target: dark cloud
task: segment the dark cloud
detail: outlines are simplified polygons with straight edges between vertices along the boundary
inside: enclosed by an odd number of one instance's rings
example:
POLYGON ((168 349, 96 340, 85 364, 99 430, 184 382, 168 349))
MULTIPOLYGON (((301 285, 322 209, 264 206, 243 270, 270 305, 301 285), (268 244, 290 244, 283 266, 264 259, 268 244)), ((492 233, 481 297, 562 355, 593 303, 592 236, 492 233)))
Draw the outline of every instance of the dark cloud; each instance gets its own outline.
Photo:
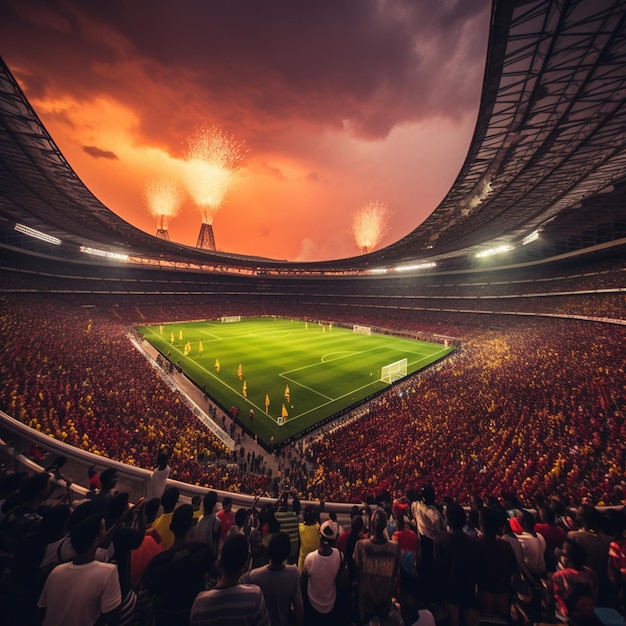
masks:
POLYGON ((118 156, 114 152, 100 149, 100 148, 93 146, 83 146, 83 151, 91 156, 95 158, 102 158, 112 160, 119 160, 118 156))
POLYGON ((457 118, 474 106, 482 75, 490 0, 461 0, 446 2, 427 0, 320 0, 304 3, 291 0, 235 0, 212 2, 157 0, 82 2, 75 0, 42 0, 24 3, 19 0, 7 0, 0 16, 0 35, 11 59, 14 55, 30 75, 29 83, 39 89, 65 89, 75 97, 102 92, 132 106, 141 121, 138 131, 150 137, 158 127, 168 126, 174 150, 177 138, 204 117, 230 128, 243 128, 251 144, 271 142, 271 133, 285 133, 295 122, 317 131, 326 129, 345 130, 359 138, 383 139, 395 126, 438 116, 457 118))
MULTIPOLYGON (((231 226, 229 249, 261 255, 308 259, 345 257, 356 252, 346 221, 349 211, 371 198, 385 200, 409 227, 419 224, 444 194, 465 156, 474 115, 478 107, 486 55, 491 0, 316 0, 308 2, 289 0, 109 0, 100 3, 81 0, 0 0, 0 53, 61 147, 71 146, 75 169, 123 217, 142 228, 141 195, 146 172, 161 169, 168 156, 183 158, 191 132, 202 126, 218 125, 249 148, 247 188, 238 198, 242 214, 257 216, 259 206, 273 208, 263 233, 242 231, 241 222, 231 226), (126 166, 109 182, 101 159, 119 159, 126 166), (343 221, 330 238, 326 226, 336 218, 343 221), (293 230, 287 238, 277 225, 289 223, 293 230), (84 146, 85 157, 74 153, 75 146, 84 146)), ((184 225, 180 215, 172 226, 185 234, 177 240, 194 245, 198 228, 188 214, 184 225)), ((235 188, 226 201, 237 201, 235 188)))

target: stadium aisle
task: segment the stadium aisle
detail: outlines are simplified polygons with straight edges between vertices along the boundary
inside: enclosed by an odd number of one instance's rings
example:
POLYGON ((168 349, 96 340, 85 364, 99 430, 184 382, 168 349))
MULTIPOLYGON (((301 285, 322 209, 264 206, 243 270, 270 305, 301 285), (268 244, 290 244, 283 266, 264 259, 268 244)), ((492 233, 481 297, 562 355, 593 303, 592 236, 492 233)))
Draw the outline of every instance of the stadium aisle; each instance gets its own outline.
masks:
MULTIPOLYGON (((226 431, 230 428, 233 418, 210 400, 205 398, 204 394, 182 373, 175 372, 170 376, 186 396, 202 409, 207 418, 211 419, 207 410, 210 403, 215 409, 219 418, 224 417, 226 425, 226 431)), ((254 452, 257 456, 262 455, 266 462, 266 467, 272 470, 272 474, 275 476, 278 470, 278 463, 275 455, 268 453, 263 447, 256 443, 249 435, 245 435, 245 441, 241 441, 243 446, 247 452, 254 452)), ((155 362, 158 353, 156 349, 147 342, 142 342, 142 347, 155 362)), ((243 430, 238 426, 236 426, 237 432, 241 434, 243 430)), ((221 428, 221 423, 217 421, 217 426, 221 428)), ((201 422, 198 427, 202 427, 201 422)))

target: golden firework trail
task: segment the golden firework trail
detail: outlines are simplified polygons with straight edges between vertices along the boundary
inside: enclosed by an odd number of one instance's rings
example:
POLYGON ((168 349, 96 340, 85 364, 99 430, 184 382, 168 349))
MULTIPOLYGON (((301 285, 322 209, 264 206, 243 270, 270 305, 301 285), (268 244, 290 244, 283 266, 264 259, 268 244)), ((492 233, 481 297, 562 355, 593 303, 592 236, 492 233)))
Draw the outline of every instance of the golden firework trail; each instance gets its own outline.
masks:
POLYGON ((235 177, 234 172, 246 153, 245 143, 237 140, 222 129, 216 126, 198 128, 188 139, 188 149, 185 154, 184 177, 187 189, 201 213, 203 223, 212 224, 213 219, 226 194, 232 185, 235 177))
POLYGON ((352 230, 357 245, 362 252, 365 253, 372 251, 380 242, 388 230, 388 219, 390 215, 387 204, 382 202, 372 201, 362 207, 353 213, 352 230))
POLYGON ((184 194, 182 189, 176 181, 164 178, 156 178, 147 181, 144 190, 144 199, 149 210, 152 215, 157 218, 157 225, 159 229, 167 229, 171 218, 177 214, 184 200, 184 194))

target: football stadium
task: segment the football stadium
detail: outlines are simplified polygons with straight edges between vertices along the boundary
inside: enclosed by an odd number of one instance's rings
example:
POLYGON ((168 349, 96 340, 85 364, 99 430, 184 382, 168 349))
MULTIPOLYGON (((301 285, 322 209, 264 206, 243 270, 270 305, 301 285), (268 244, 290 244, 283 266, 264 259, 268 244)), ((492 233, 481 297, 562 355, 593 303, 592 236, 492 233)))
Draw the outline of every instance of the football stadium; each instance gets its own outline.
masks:
POLYGON ((115 597, 95 614, 111 624, 219 624, 211 604, 224 587, 249 593, 258 567, 297 572, 297 588, 282 615, 260 579, 256 621, 227 623, 292 624, 428 624, 448 625, 561 623, 610 626, 624 623, 626 585, 626 1, 493 0, 479 108, 467 155, 451 187, 423 223, 386 247, 362 246, 362 255, 319 261, 288 261, 216 250, 211 222, 203 222, 197 247, 171 242, 162 227, 155 237, 123 220, 88 189, 49 133, 22 88, 19 71, 0 58, 0 384, 2 611, 10 624, 35 624, 37 609, 45 611, 44 624, 69 623, 53 597, 53 584, 66 564, 104 560, 120 574, 115 597), (338 548, 350 564, 351 581, 344 585, 330 567, 331 592, 316 599, 314 558, 335 555, 338 548), (165 566, 191 539, 207 568, 165 566), (385 546, 385 575, 372 579, 370 546, 385 546), (222 531, 202 542, 194 532, 217 511, 222 531), (100 544, 99 527, 85 540, 91 518, 105 519, 112 542, 100 544), (132 560, 148 538, 156 546, 137 571, 132 560), (235 568, 237 543, 243 541, 246 558, 235 568), (62 558, 60 544, 67 536, 75 548, 62 558), (103 546, 110 545, 108 557, 85 557, 103 546), (290 539, 280 559, 277 545, 286 531, 290 539))
POLYGON ((248 416, 247 428, 264 442, 279 444, 336 417, 340 413, 361 405, 367 400, 396 382, 445 357, 453 349, 444 345, 387 335, 372 334, 370 326, 356 325, 346 328, 329 323, 273 319, 243 319, 239 316, 226 316, 218 320, 153 327, 139 327, 139 332, 170 363, 169 369, 176 367, 222 407, 231 407, 230 412, 238 417, 243 413, 248 416), (276 406, 272 409, 272 397, 276 406))

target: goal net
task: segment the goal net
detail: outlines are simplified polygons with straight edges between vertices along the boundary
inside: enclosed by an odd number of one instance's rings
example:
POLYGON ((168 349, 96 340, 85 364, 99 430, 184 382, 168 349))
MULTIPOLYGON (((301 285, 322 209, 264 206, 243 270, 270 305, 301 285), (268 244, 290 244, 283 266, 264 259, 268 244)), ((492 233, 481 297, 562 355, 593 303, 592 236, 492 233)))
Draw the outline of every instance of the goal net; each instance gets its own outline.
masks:
POLYGON ((367 326, 357 325, 353 325, 353 332, 359 334, 371 335, 371 327, 367 326))
POLYGON ((221 318, 221 322, 224 323, 240 322, 241 320, 241 316, 237 315, 238 316, 222 316, 221 318))
POLYGON ((390 384, 398 380, 407 376, 407 358, 405 358, 382 367, 381 374, 381 381, 385 383, 390 384))

